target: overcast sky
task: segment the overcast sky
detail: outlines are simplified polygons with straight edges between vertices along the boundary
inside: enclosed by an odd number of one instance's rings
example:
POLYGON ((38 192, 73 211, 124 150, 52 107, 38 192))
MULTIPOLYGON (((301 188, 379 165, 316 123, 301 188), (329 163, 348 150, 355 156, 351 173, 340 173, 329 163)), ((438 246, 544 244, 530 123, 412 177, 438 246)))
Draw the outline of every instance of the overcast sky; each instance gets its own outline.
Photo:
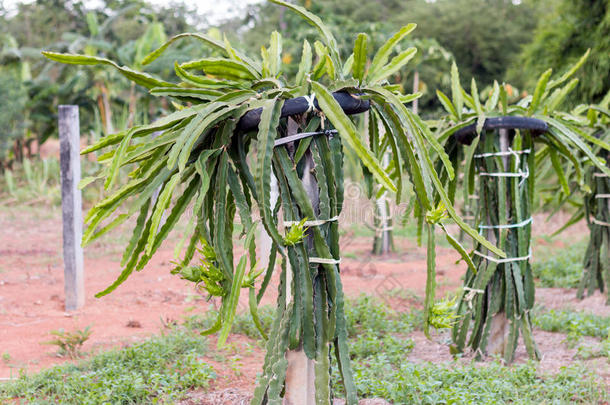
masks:
MULTIPOLYGON (((150 3, 160 5, 168 5, 172 3, 181 2, 191 6, 196 6, 199 13, 206 15, 209 23, 215 23, 228 17, 236 16, 246 5, 260 2, 262 0, 179 0, 175 1, 163 0, 148 0, 150 3)), ((4 3, 5 7, 10 10, 15 8, 18 3, 30 3, 35 0, 0 0, 0 3, 4 3)), ((102 3, 97 0, 82 0, 86 7, 94 8, 102 3)))

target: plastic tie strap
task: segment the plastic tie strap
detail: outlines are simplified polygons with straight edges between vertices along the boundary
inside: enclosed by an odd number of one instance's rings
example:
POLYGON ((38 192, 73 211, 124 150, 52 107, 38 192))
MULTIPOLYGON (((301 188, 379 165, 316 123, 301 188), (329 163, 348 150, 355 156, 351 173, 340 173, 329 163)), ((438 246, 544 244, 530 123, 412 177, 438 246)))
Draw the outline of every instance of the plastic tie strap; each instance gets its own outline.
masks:
POLYGON ((607 227, 610 227, 610 223, 598 220, 594 216, 591 220, 594 224, 607 227))
POLYGON ((606 178, 610 177, 608 174, 596 172, 596 173, 593 174, 594 177, 599 177, 606 178))
POLYGON ((315 94, 310 94, 312 95, 305 95, 304 97, 308 103, 308 108, 306 112, 308 113, 313 111, 317 110, 314 103, 315 98, 315 94))
POLYGON ((297 141, 305 138, 324 135, 330 137, 332 137, 339 132, 335 129, 327 130, 312 132, 307 132, 299 133, 292 135, 282 137, 276 139, 274 143, 274 147, 297 141))
POLYGON ((610 194, 598 194, 594 197, 597 199, 606 199, 610 198, 610 194))
POLYGON ((532 256, 532 253, 531 248, 527 256, 499 259, 486 255, 480 252, 475 250, 474 253, 475 254, 488 260, 499 264, 512 262, 529 260, 532 256))
POLYGON ((393 230, 395 228, 392 226, 389 226, 385 227, 375 228, 375 231, 376 235, 382 234, 382 233, 393 230))
POLYGON ((309 257, 309 263, 320 264, 331 264, 331 265, 335 264, 339 264, 341 263, 341 259, 332 259, 316 257, 309 257))
MULTIPOLYGON (((321 219, 309 221, 305 221, 303 225, 308 227, 315 226, 320 226, 326 223, 331 222, 337 221, 339 218, 339 216, 337 216, 327 219, 321 219)), ((284 221, 284 225, 285 227, 295 225, 300 223, 300 221, 284 221)))
POLYGON ((491 225, 479 225, 479 229, 507 229, 524 227, 533 222, 533 218, 529 216, 529 218, 521 222, 513 224, 491 225))
POLYGON ((515 151, 509 148, 509 150, 504 152, 487 153, 477 154, 476 154, 472 157, 477 158, 491 157, 498 156, 504 156, 513 155, 524 154, 528 154, 532 151, 529 149, 515 151))
MULTIPOLYGON (((500 152, 488 154, 494 156, 504 156, 511 155, 515 156, 516 161, 516 165, 518 169, 518 172, 501 172, 491 173, 483 172, 479 173, 479 176, 500 177, 519 177, 522 179, 519 183, 520 187, 526 179, 529 178, 529 168, 525 172, 521 170, 520 166, 520 162, 519 153, 529 153, 530 150, 528 149, 520 151, 515 151, 510 148, 509 147, 507 152, 500 152)), ((482 154, 481 156, 486 154, 482 154)))
POLYGON ((468 291, 468 292, 464 297, 464 299, 467 303, 470 311, 471 310, 473 309, 472 305, 472 301, 475 297, 477 293, 479 294, 483 294, 485 290, 471 288, 464 285, 463 289, 464 291, 468 291))

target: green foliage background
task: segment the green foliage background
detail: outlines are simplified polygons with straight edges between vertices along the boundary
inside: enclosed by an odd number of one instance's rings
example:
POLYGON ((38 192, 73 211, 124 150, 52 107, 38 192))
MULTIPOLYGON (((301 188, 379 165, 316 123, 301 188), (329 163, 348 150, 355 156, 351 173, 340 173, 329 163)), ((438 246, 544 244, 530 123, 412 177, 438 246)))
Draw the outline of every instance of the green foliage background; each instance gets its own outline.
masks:
POLYGON ((558 72, 564 70, 578 59, 590 47, 591 54, 587 62, 575 76, 580 79, 580 83, 571 99, 573 105, 581 103, 598 103, 610 90, 610 20, 610 0, 546 0, 537 2, 540 6, 538 26, 534 33, 531 43, 525 46, 524 50, 518 61, 509 72, 508 78, 518 85, 534 86, 537 76, 547 69, 552 68, 558 72))
MULTIPOLYGON (((574 104, 598 101, 610 90, 609 0, 524 0, 519 3, 503 0, 438 0, 434 2, 419 0, 362 2, 355 0, 294 0, 328 22, 340 49, 350 49, 351 39, 360 32, 367 32, 370 49, 374 49, 407 21, 419 24, 414 37, 402 45, 419 47, 418 55, 409 68, 395 75, 393 82, 402 82, 405 93, 413 89, 413 72, 418 71, 423 96, 418 103, 424 116, 434 117, 441 108, 434 94, 437 88, 447 93, 450 87, 449 66, 454 59, 461 69, 464 86, 475 76, 482 90, 496 81, 508 80, 519 88, 531 88, 542 71, 550 66, 558 73, 592 46, 591 57, 577 76, 582 79, 571 100, 574 104)), ((141 54, 137 50, 149 35, 154 24, 160 23, 168 37, 183 32, 204 31, 221 40, 224 33, 242 49, 259 54, 259 46, 277 26, 284 39, 283 55, 288 75, 295 74, 302 42, 315 36, 315 29, 292 15, 265 2, 243 7, 241 15, 214 25, 192 8, 179 3, 166 7, 154 6, 142 0, 106 0, 92 10, 86 2, 75 0, 42 0, 17 6, 11 13, 0 5, 0 22, 4 32, 14 38, 20 55, 32 68, 32 80, 25 83, 27 95, 25 105, 17 103, 11 109, 27 110, 30 119, 19 132, 19 137, 31 136, 41 141, 56 134, 56 106, 62 103, 79 104, 86 126, 82 132, 108 133, 107 126, 98 104, 104 83, 111 101, 113 130, 123 129, 130 119, 145 124, 164 112, 165 105, 152 103, 145 93, 134 89, 140 103, 134 118, 129 103, 132 90, 126 80, 115 74, 109 75, 92 74, 79 67, 52 67, 40 57, 40 48, 63 52, 84 52, 117 60, 128 66, 137 67, 141 54), (98 27, 92 30, 92 21, 97 21, 98 27)), ((187 61, 200 48, 184 43, 169 57, 187 61)), ((161 60, 146 68, 167 80, 173 77, 173 71, 160 68, 168 65, 161 60)))

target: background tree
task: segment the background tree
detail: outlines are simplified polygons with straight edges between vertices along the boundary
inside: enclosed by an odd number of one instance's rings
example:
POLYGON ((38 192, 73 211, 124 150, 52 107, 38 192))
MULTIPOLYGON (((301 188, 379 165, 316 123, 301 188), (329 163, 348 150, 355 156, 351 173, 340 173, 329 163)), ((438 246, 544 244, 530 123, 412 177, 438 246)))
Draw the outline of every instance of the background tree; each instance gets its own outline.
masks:
POLYGON ((507 69, 519 54, 522 46, 529 42, 532 32, 536 25, 536 9, 527 2, 516 5, 512 1, 496 0, 439 0, 433 3, 422 1, 413 1, 400 16, 394 18, 408 18, 418 23, 419 36, 424 37, 436 38, 439 43, 453 54, 465 80, 462 84, 467 85, 470 77, 476 77, 480 87, 492 84, 494 80, 504 77, 507 69))
POLYGON ((0 169, 6 166, 10 167, 14 159, 19 160, 23 159, 22 148, 28 121, 28 117, 25 111, 27 96, 25 81, 29 79, 29 64, 25 62, 16 42, 12 36, 0 33, 0 93, 5 101, 0 110, 0 169))
MULTIPOLYGON (((372 46, 380 46, 384 39, 407 21, 418 23, 418 28, 414 34, 414 39, 424 41, 436 40, 440 46, 452 54, 464 73, 463 77, 476 77, 482 87, 492 84, 494 79, 503 78, 507 69, 519 55, 523 45, 529 43, 537 21, 537 8, 530 0, 516 5, 512 1, 498 0, 439 0, 433 3, 421 0, 363 2, 355 0, 336 1, 332 0, 300 0, 296 2, 322 16, 335 36, 341 49, 349 49, 349 41, 360 32, 366 32, 372 46)), ((255 45, 268 36, 272 27, 279 27, 285 41, 284 52, 286 59, 298 54, 303 39, 314 36, 314 27, 298 30, 291 29, 297 24, 296 17, 261 3, 249 7, 245 17, 227 21, 222 27, 226 32, 230 32, 248 48, 254 50, 255 45)), ((447 73, 451 62, 441 59, 426 61, 425 68, 420 70, 420 83, 425 84, 423 97, 419 101, 424 113, 441 109, 433 91, 438 88, 448 92, 450 85, 447 73)), ((403 73, 402 83, 406 90, 411 88, 413 70, 403 73)))
MULTIPOLYGON (((139 60, 165 40, 166 32, 170 35, 192 30, 193 25, 201 25, 206 21, 195 10, 179 4, 166 7, 159 7, 140 0, 107 0, 93 8, 87 8, 84 2, 69 0, 40 0, 30 3, 20 3, 9 13, 7 9, 0 7, 0 20, 3 28, 16 39, 21 60, 30 64, 32 76, 24 82, 27 97, 24 105, 19 107, 23 114, 31 118, 27 123, 27 129, 40 144, 57 133, 56 122, 56 109, 58 104, 74 104, 80 107, 83 133, 108 134, 132 121, 145 122, 160 113, 164 106, 153 102, 149 94, 133 86, 120 75, 100 69, 93 70, 72 66, 65 67, 50 63, 41 56, 40 49, 43 45, 48 49, 65 52, 81 52, 90 55, 106 56, 133 68, 140 68, 139 60)), ((166 78, 175 77, 172 69, 166 68, 165 57, 183 61, 197 49, 191 43, 174 50, 157 62, 148 66, 147 70, 166 78)))
POLYGON ((610 0, 550 0, 539 3, 545 10, 541 13, 532 43, 528 44, 510 72, 509 79, 518 86, 533 86, 541 73, 549 68, 559 71, 565 70, 577 60, 587 49, 591 48, 591 55, 576 77, 580 79, 580 83, 568 102, 573 106, 579 103, 598 103, 610 89, 610 16, 610 0))

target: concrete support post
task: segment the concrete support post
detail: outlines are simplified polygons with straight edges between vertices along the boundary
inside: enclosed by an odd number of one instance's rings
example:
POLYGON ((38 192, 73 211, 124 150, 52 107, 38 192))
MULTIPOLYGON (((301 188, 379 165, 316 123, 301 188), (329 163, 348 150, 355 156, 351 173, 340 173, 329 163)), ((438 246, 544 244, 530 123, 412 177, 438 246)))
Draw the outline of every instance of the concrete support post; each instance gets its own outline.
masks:
POLYGON ((81 244, 83 230, 82 207, 82 200, 81 191, 77 188, 81 178, 79 112, 77 105, 59 105, 59 128, 62 205, 64 276, 65 306, 66 311, 76 310, 82 307, 85 301, 84 284, 83 251, 81 244))

